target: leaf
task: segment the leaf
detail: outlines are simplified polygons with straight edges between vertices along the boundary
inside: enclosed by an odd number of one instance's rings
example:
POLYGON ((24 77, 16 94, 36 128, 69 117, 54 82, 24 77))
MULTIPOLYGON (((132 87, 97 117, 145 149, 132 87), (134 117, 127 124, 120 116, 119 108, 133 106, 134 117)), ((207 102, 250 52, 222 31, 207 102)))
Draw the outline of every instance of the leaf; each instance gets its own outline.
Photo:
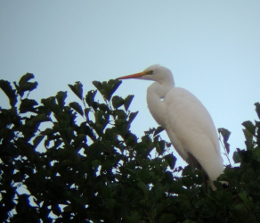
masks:
POLYGON ((189 219, 184 220, 182 223, 196 223, 196 221, 193 221, 189 219))
POLYGON ((94 81, 92 82, 93 84, 97 89, 98 90, 100 91, 102 88, 101 82, 97 81, 94 81))
POLYGON ((125 103, 124 99, 118 96, 114 96, 112 99, 112 104, 115 109, 119 108, 121 106, 125 103))
POLYGON ((165 156, 164 157, 167 162, 168 162, 171 169, 174 169, 175 165, 177 159, 176 158, 173 154, 169 154, 165 156))
POLYGON ((29 198, 28 200, 29 195, 25 194, 21 194, 18 199, 18 205, 17 203, 16 209, 17 213, 21 215, 24 214, 24 213, 28 207, 29 205, 29 198))
POLYGON ((174 222, 175 219, 174 215, 170 214, 163 214, 160 218, 159 223, 169 223, 174 222))
POLYGON ((22 99, 21 101, 20 108, 19 106, 20 113, 25 113, 29 111, 32 112, 36 112, 36 108, 33 107, 39 104, 34 100, 25 98, 26 99, 22 99))
POLYGON ((247 194, 245 193, 239 193, 238 195, 240 198, 244 203, 245 204, 247 204, 249 202, 248 199, 247 194))
POLYGON ((84 116, 84 113, 81 106, 76 102, 72 102, 68 104, 70 105, 69 106, 79 113, 81 116, 84 116))
POLYGON ((163 154, 165 151, 165 143, 162 139, 160 142, 159 140, 156 144, 156 151, 157 151, 159 155, 163 155, 163 154))
POLYGON ((93 106, 95 102, 95 96, 97 92, 96 90, 94 91, 92 90, 88 92, 85 98, 86 98, 86 103, 87 101, 88 106, 93 107, 93 106))
POLYGON ((227 154, 229 154, 230 150, 230 143, 229 145, 228 140, 230 136, 231 132, 228 130, 224 128, 220 128, 219 127, 218 132, 222 135, 226 151, 227 151, 227 154))
POLYGON ((66 213, 67 211, 68 213, 72 212, 72 205, 69 205, 64 208, 63 207, 63 211, 66 213))
POLYGON ((78 98, 82 100, 83 98, 83 87, 82 83, 78 81, 77 83, 76 81, 74 85, 70 85, 70 84, 68 85, 73 92, 78 96, 78 98))
MULTIPOLYGON (((149 181, 151 181, 150 171, 147 169, 140 169, 142 170, 138 171, 138 176, 142 182, 143 183, 149 183, 149 181)), ((146 189, 146 186, 144 186, 145 184, 143 185, 146 189)))
POLYGON ((101 163, 100 160, 93 160, 92 163, 92 165, 96 170, 97 168, 101 163))
POLYGON ((102 83, 98 81, 94 81, 92 82, 93 84, 102 95, 105 99, 109 101, 111 97, 121 83, 121 81, 117 80, 110 80, 107 82, 102 82, 102 83))
POLYGON ((31 73, 27 73, 21 77, 18 84, 21 85, 22 85, 28 82, 29 80, 34 78, 34 75, 31 73))
POLYGON ((108 105, 104 103, 100 103, 98 107, 99 107, 99 109, 105 112, 108 112, 109 114, 110 110, 110 109, 108 105))
POLYGON ((237 154, 238 152, 241 161, 239 162, 245 163, 249 163, 251 164, 254 157, 253 157, 254 155, 252 151, 253 150, 241 150, 237 149, 237 154))
POLYGON ((256 127, 251 121, 246 121, 241 124, 253 135, 255 135, 255 131, 256 127))
POLYGON ((110 94, 110 98, 109 96, 110 99, 113 94, 121 84, 122 82, 123 81, 112 79, 108 81, 108 85, 110 85, 111 86, 109 94, 110 94))
POLYGON ((11 82, 9 82, 5 80, 0 80, 0 87, 4 92, 8 98, 9 100, 9 104, 13 107, 17 102, 16 91, 14 90, 13 89, 10 83, 11 82))
POLYGON ((149 130, 145 131, 144 130, 145 135, 150 135, 155 133, 153 132, 157 129, 153 128, 149 128, 149 130))
POLYGON ((161 126, 157 127, 158 128, 154 131, 153 135, 154 137, 158 135, 158 134, 164 130, 165 129, 161 126))
POLYGON ((37 107, 37 113, 40 114, 46 114, 44 115, 49 116, 51 114, 51 110, 47 107, 43 105, 41 105, 37 107))
POLYGON ((85 125, 87 124, 83 122, 80 126, 81 128, 81 133, 83 133, 88 136, 94 141, 96 140, 96 137, 94 133, 93 134, 93 129, 91 128, 87 125, 85 125))
POLYGON ((237 176, 236 170, 234 168, 228 167, 224 170, 224 176, 227 176, 228 178, 229 179, 234 180, 237 176))
POLYGON ((138 113, 138 111, 136 112, 131 112, 128 119, 129 123, 130 124, 135 118, 138 113))
POLYGON ((21 77, 18 83, 18 86, 15 81, 14 83, 18 92, 21 97, 23 97, 24 92, 28 91, 32 91, 33 90, 37 87, 38 83, 36 82, 27 82, 30 80, 35 77, 34 76, 32 73, 27 73, 21 77))
POLYGON ((42 113, 41 113, 37 115, 31 120, 35 123, 39 123, 42 122, 51 121, 51 120, 46 114, 42 113))
POLYGON ((124 106, 126 111, 127 111, 134 97, 134 95, 128 95, 125 99, 125 101, 124 106))
POLYGON ((218 131, 222 136, 224 140, 224 141, 228 141, 229 137, 231 133, 230 131, 224 128, 219 128, 218 131))
POLYGON ((140 213, 139 215, 138 211, 134 211, 136 210, 132 211, 131 212, 129 216, 125 216, 124 219, 125 219, 127 223, 134 223, 141 222, 140 219, 140 213))
POLYGON ((94 113, 95 119, 95 123, 98 124, 102 123, 104 112, 102 110, 98 110, 98 111, 94 113))
POLYGON ((103 131, 104 127, 102 124, 96 124, 93 126, 96 132, 99 136, 102 136, 103 135, 103 131))
POLYGON ((132 146, 136 145, 137 141, 137 137, 133 134, 127 134, 127 137, 125 137, 125 142, 127 146, 132 146))
POLYGON ((126 121, 127 115, 124 110, 120 109, 118 110, 114 110, 113 112, 114 116, 116 116, 117 121, 123 119, 125 123, 126 121))
POLYGON ((53 97, 51 97, 44 99, 41 100, 41 103, 48 108, 53 112, 57 114, 59 111, 60 110, 57 104, 56 105, 55 97, 51 96, 53 97))
POLYGON ((237 151, 236 150, 233 154, 233 159, 235 163, 240 163, 241 162, 241 158, 239 152, 237 151))
POLYGON ((260 103, 256 102, 258 103, 253 104, 257 107, 255 109, 259 119, 260 119, 260 103))
POLYGON ((142 182, 138 182, 137 185, 142 191, 146 197, 147 195, 148 197, 148 191, 149 193, 148 188, 146 184, 142 182))
POLYGON ((55 215, 59 216, 61 214, 61 210, 59 205, 57 204, 52 204, 52 211, 55 215))
POLYGON ((75 149, 78 151, 78 150, 82 144, 83 143, 85 143, 86 139, 86 135, 84 134, 78 134, 76 138, 74 138, 74 143, 73 144, 75 149))
POLYGON ((258 147, 254 149, 253 152, 257 160, 260 160, 259 157, 260 159, 260 148, 258 147))
POLYGON ((58 102, 58 105, 62 108, 63 108, 65 104, 65 100, 67 96, 67 92, 65 91, 66 92, 60 91, 56 94, 56 98, 58 102))
POLYGON ((252 133, 247 130, 248 129, 243 129, 244 134, 246 139, 245 143, 247 147, 247 149, 252 149, 253 147, 254 142, 253 141, 253 137, 252 133))

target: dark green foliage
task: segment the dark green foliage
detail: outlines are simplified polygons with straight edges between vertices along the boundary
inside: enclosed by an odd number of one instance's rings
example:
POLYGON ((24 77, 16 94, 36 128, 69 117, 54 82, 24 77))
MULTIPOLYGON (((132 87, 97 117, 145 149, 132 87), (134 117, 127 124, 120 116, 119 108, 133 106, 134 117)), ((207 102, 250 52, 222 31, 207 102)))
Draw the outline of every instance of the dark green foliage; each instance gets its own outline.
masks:
MULTIPOLYGON (((175 167, 176 158, 169 151, 170 144, 162 140, 159 135, 163 127, 153 128, 145 132, 140 139, 129 129, 137 114, 128 110, 134 96, 130 95, 125 98, 113 95, 121 82, 117 80, 110 80, 106 82, 93 81, 97 91, 91 90, 84 96, 82 83, 78 82, 69 86, 73 93, 80 99, 76 102, 66 102, 67 92, 60 91, 55 96, 43 99, 39 102, 29 98, 29 92, 37 88, 37 82, 30 82, 34 75, 26 74, 14 85, 4 80, 0 80, 0 87, 9 100, 10 108, 0 108, 0 222, 91 222, 162 223, 181 222, 185 223, 200 222, 260 222, 260 185, 259 181, 260 171, 260 121, 252 122, 248 121, 243 123, 245 136, 246 150, 237 149, 233 156, 236 167, 227 166, 224 174, 220 176, 220 180, 228 182, 229 186, 224 188, 220 182, 214 182, 219 190, 213 192, 210 188, 206 189, 202 187, 203 175, 199 170, 192 172, 190 166, 183 167, 175 167), (101 102, 95 99, 98 90, 105 99, 101 102)), ((228 154, 229 150, 228 140, 230 132, 223 128, 219 130, 228 154)), ((260 114, 259 103, 255 103, 258 116, 260 114)))
POLYGON ((228 142, 228 140, 230 136, 231 132, 228 130, 224 128, 219 128, 218 131, 221 135, 223 138, 224 147, 225 147, 227 154, 229 154, 230 150, 230 146, 228 142))

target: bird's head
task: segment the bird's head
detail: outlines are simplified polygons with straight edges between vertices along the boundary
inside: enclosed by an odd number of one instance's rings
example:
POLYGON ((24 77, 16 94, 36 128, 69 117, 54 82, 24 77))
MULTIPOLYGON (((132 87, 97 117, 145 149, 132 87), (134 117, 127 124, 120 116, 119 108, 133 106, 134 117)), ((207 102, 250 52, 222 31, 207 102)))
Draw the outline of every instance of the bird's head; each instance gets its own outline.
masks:
POLYGON ((173 77, 171 71, 167 68, 163 66, 157 64, 155 65, 150 66, 143 71, 139 73, 134 74, 121 77, 117 78, 118 79, 128 79, 133 78, 138 79, 151 80, 156 81, 162 84, 162 83, 167 82, 173 82, 173 77))

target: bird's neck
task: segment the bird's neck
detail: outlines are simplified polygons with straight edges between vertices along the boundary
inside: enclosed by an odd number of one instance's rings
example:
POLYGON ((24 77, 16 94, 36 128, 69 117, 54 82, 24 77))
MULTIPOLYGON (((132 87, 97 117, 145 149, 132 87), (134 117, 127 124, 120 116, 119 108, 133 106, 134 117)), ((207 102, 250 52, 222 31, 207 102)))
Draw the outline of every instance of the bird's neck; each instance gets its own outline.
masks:
POLYGON ((147 99, 148 107, 152 115, 157 122, 159 124, 164 127, 165 127, 166 124, 164 120, 165 116, 165 103, 163 103, 163 101, 168 91, 174 87, 174 84, 168 84, 162 85, 158 82, 154 82, 153 84, 148 87, 147 92, 147 99))
POLYGON ((170 81, 166 83, 164 83, 154 82, 153 84, 148 87, 147 91, 148 95, 152 95, 154 99, 156 99, 163 100, 166 95, 168 91, 174 87, 174 82, 170 81))

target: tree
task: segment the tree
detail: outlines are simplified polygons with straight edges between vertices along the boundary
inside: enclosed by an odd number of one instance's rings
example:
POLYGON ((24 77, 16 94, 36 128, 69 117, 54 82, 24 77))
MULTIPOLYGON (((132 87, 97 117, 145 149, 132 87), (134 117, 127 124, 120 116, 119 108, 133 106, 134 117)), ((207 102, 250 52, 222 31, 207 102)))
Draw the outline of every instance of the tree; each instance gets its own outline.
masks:
MULTIPOLYGON (((132 222, 164 223, 177 222, 259 222, 260 216, 260 186, 259 182, 260 166, 260 121, 252 122, 248 121, 243 123, 246 140, 246 149, 237 149, 233 156, 234 161, 238 164, 234 167, 227 166, 224 173, 219 179, 229 183, 229 187, 223 187, 220 182, 215 182, 218 191, 206 190, 201 186, 203 181, 203 174, 197 169, 194 174, 189 167, 175 167, 176 158, 169 152, 170 144, 160 138, 159 133, 164 130, 160 127, 149 129, 140 139, 131 131, 130 126, 137 114, 128 110, 134 96, 130 95, 125 98, 113 95, 121 82, 117 80, 110 80, 106 82, 92 82, 97 90, 90 90, 84 97, 82 84, 78 82, 69 86, 72 91, 78 98, 78 102, 66 102, 67 92, 60 91, 55 96, 43 99, 39 102, 29 98, 29 93, 37 88, 37 82, 32 82, 33 74, 27 73, 19 81, 12 84, 5 80, 0 80, 0 86, 9 100, 10 108, 0 108, 0 214, 0 221, 5 222, 132 222), (100 102, 95 97, 98 91, 105 99, 100 102)), ((228 130, 220 129, 228 153, 228 130)), ((256 103, 256 111, 260 119, 260 104, 256 103)))

